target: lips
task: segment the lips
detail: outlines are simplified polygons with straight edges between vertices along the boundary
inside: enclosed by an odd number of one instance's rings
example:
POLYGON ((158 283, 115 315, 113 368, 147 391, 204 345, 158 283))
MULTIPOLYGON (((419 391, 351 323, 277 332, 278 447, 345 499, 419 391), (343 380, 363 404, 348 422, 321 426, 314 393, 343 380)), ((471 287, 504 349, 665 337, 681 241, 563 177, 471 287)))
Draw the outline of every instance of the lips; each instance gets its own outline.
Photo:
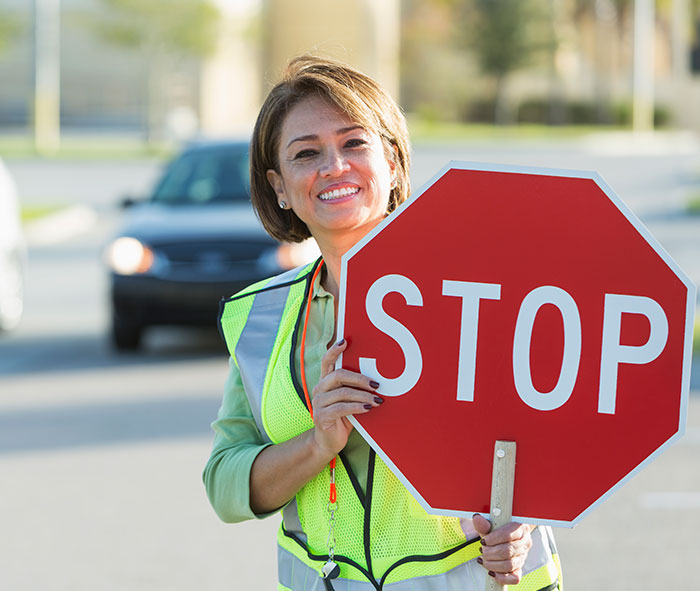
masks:
POLYGON ((322 200, 327 201, 340 198, 345 197, 352 195, 356 193, 360 190, 359 187, 344 187, 335 189, 322 192, 317 196, 322 200))

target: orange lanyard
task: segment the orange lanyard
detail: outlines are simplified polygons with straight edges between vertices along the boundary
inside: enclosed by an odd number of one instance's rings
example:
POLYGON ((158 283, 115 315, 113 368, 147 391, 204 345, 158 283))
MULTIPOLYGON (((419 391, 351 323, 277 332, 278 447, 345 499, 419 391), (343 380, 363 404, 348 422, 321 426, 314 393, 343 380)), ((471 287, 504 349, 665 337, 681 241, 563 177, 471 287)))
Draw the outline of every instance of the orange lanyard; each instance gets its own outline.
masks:
MULTIPOLYGON (((308 322, 309 318, 311 301, 313 298, 313 289, 317 278, 324 264, 322 259, 312 277, 308 298, 306 304, 305 318, 303 328, 300 349, 300 364, 302 384, 303 391, 308 409, 313 420, 313 409, 310 398, 306 380, 305 365, 305 346, 308 322)), ((336 503, 336 491, 335 478, 336 456, 329 462, 330 476, 330 488, 329 501, 332 505, 336 503)))

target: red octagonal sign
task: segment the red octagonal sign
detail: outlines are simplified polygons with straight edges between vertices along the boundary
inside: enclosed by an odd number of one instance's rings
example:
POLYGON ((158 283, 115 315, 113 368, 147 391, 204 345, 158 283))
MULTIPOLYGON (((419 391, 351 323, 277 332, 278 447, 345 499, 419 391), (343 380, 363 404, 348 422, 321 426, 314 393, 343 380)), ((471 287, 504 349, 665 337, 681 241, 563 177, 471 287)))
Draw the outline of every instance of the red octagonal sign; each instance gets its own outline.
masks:
POLYGON ((641 223, 596 173, 452 163, 344 256, 338 333, 350 341, 341 365, 377 379, 385 404, 351 420, 358 429, 429 513, 470 516, 474 512, 489 513, 493 446, 496 439, 518 442, 513 509, 514 519, 557 525, 571 525, 683 433, 688 403, 695 287, 641 223))

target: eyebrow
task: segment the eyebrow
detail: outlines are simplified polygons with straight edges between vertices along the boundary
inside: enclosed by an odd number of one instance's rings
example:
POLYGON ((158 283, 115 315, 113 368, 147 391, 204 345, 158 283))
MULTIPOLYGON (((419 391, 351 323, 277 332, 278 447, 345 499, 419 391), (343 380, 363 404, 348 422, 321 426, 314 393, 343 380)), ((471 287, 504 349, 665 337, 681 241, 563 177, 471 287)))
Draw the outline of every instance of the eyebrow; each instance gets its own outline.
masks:
MULTIPOLYGON (((312 141, 318 139, 318 135, 314 134, 310 134, 308 135, 300 136, 291 140, 287 145, 287 148, 296 142, 301 141, 312 141)), ((354 125, 338 129, 335 133, 337 135, 342 135, 351 131, 358 129, 365 129, 362 125, 356 124, 358 125, 354 125)))

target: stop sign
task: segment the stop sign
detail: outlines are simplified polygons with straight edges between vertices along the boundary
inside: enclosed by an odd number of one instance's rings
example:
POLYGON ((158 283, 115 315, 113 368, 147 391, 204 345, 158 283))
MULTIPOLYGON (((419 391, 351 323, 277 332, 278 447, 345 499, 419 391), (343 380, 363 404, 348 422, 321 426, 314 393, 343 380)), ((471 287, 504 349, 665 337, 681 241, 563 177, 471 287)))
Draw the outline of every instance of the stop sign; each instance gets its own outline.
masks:
POLYGON ((418 500, 430 513, 469 516, 474 512, 489 513, 494 440, 517 441, 513 516, 532 523, 571 525, 683 433, 689 390, 695 287, 641 223, 596 173, 484 165, 453 162, 343 257, 338 333, 349 341, 341 366, 364 373, 379 382, 384 405, 352 418, 353 424, 418 500))

